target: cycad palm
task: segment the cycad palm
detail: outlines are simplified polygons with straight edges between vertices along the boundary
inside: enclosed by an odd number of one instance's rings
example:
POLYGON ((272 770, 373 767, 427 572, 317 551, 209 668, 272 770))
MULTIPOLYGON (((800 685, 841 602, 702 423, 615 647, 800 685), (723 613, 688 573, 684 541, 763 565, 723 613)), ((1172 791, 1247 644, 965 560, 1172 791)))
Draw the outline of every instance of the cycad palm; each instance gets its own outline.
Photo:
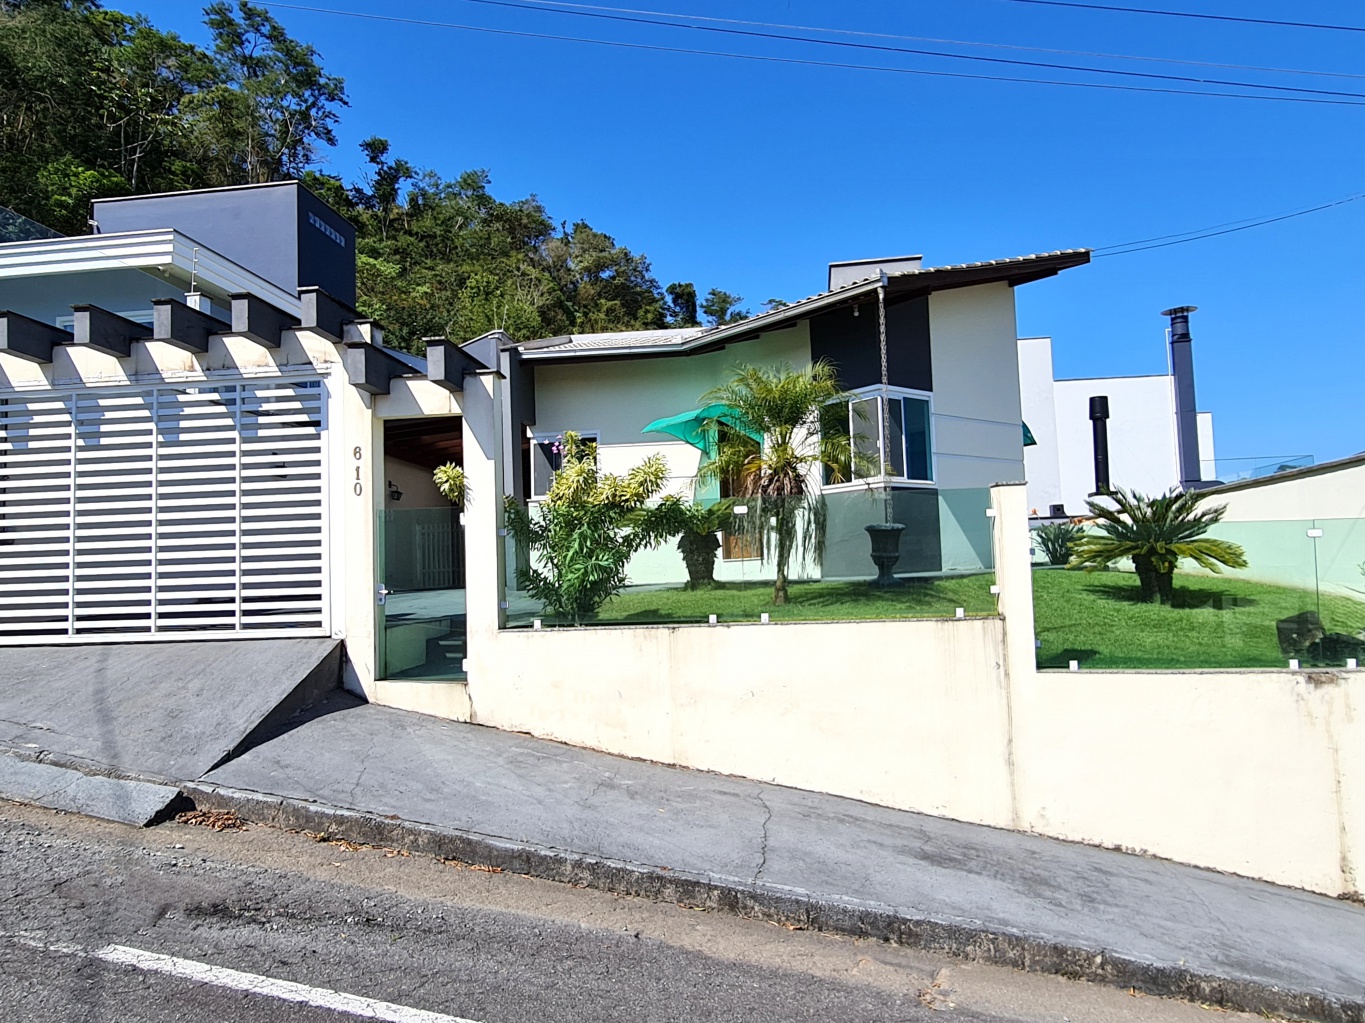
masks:
POLYGON ((746 531, 761 543, 766 557, 770 522, 776 567, 773 604, 788 602, 788 575, 791 558, 798 545, 805 556, 816 560, 823 555, 825 532, 824 505, 816 483, 823 469, 828 469, 834 482, 843 482, 852 458, 847 434, 820 428, 825 415, 844 416, 849 397, 839 385, 834 366, 822 360, 797 371, 788 365, 769 367, 738 366, 731 381, 705 394, 700 401, 729 406, 725 419, 712 424, 720 436, 716 457, 701 469, 702 480, 731 480, 736 495, 750 505, 747 515, 739 517, 746 531), (748 439, 753 436, 764 437, 760 446, 748 439))
POLYGON ((1183 557, 1210 571, 1221 572, 1223 566, 1242 569, 1248 564, 1242 546, 1203 535, 1224 516, 1226 505, 1199 509, 1202 495, 1196 491, 1177 492, 1151 497, 1117 488, 1108 495, 1117 507, 1113 508, 1095 501, 1087 501, 1091 513, 1099 522, 1100 534, 1087 534, 1073 541, 1070 567, 1095 571, 1123 558, 1131 559, 1140 582, 1140 596, 1144 602, 1171 604, 1174 571, 1183 557))

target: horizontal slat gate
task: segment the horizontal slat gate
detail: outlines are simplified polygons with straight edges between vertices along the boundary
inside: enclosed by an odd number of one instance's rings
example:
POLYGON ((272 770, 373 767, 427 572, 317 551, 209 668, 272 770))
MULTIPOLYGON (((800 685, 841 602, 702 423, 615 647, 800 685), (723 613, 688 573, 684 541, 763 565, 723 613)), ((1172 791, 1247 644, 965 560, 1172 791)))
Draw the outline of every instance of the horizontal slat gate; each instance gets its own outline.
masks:
POLYGON ((121 635, 195 632, 260 634, 276 630, 325 630, 325 387, 321 379, 154 387, 71 393, 18 394, 0 399, 0 638, 121 635))

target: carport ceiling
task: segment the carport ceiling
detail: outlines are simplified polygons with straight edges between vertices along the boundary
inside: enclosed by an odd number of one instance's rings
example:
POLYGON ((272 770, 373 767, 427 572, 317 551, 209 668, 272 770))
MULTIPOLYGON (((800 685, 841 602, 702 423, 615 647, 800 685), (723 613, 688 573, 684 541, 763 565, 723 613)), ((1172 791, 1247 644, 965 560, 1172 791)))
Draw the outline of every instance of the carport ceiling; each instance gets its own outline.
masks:
POLYGON ((462 418, 458 416, 397 420, 386 420, 385 425, 385 454, 418 465, 431 468, 450 462, 462 465, 462 418))

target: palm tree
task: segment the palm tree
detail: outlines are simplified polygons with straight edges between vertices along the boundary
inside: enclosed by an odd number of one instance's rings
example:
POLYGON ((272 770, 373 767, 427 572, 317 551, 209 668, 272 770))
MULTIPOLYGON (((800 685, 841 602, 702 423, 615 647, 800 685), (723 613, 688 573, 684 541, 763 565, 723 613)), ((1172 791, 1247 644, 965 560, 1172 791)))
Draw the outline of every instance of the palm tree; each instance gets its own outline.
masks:
POLYGON ((1086 501, 1091 513, 1099 522, 1100 533, 1083 535, 1072 542, 1072 559, 1068 567, 1095 571, 1124 558, 1131 559, 1140 582, 1140 599, 1144 602, 1171 604, 1174 572, 1181 558, 1189 559, 1208 570, 1219 574, 1223 567, 1246 568, 1245 550, 1237 544, 1204 536, 1208 529, 1222 519, 1227 506, 1198 509, 1203 496, 1198 491, 1171 492, 1153 498, 1117 487, 1107 495, 1117 507, 1111 508, 1096 501, 1086 501))
POLYGON ((825 510, 817 481, 824 470, 832 482, 845 482, 853 461, 848 432, 821 428, 826 418, 845 418, 850 397, 839 385, 834 366, 823 359, 798 371, 787 364, 775 367, 737 366, 731 380, 701 397, 702 404, 721 404, 729 407, 724 419, 707 424, 718 431, 717 455, 703 466, 698 476, 703 480, 729 481, 733 496, 748 505, 748 513, 735 518, 758 543, 766 558, 770 532, 775 545, 776 577, 772 603, 787 604, 789 564, 798 544, 804 556, 816 560, 824 554, 825 510), (750 439, 762 436, 761 445, 750 439))

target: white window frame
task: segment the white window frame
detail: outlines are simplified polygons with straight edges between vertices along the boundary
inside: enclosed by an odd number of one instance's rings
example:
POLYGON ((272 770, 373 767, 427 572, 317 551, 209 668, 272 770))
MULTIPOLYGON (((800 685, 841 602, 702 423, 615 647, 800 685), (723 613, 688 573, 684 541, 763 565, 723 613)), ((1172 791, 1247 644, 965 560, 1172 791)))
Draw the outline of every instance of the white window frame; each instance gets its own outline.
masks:
MULTIPOLYGON (((850 438, 854 435, 852 403, 860 400, 877 399, 879 463, 884 467, 888 464, 884 447, 886 435, 884 419, 887 413, 884 398, 896 399, 911 398, 927 402, 928 429, 927 441, 930 478, 924 479, 902 475, 879 474, 855 479, 844 483, 822 485, 823 493, 837 493, 864 489, 870 484, 892 484, 909 487, 929 489, 937 487, 937 466, 934 439, 934 409, 932 392, 895 386, 883 386, 879 384, 855 389, 849 392, 849 424, 850 438)), ((904 456, 904 462, 908 470, 909 458, 904 456)))
MULTIPOLYGON (((530 440, 532 447, 532 458, 535 457, 535 447, 541 444, 553 442, 562 438, 565 433, 570 432, 576 433, 583 440, 592 440, 596 445, 599 455, 602 442, 600 429, 576 429, 571 427, 562 430, 554 431, 533 431, 530 435, 530 440)), ((544 493, 538 493, 534 490, 536 486, 534 465, 533 463, 530 483, 531 491, 527 496, 528 505, 542 501, 547 496, 548 490, 544 493)), ((552 470, 552 477, 554 472, 559 470, 552 470)))

